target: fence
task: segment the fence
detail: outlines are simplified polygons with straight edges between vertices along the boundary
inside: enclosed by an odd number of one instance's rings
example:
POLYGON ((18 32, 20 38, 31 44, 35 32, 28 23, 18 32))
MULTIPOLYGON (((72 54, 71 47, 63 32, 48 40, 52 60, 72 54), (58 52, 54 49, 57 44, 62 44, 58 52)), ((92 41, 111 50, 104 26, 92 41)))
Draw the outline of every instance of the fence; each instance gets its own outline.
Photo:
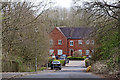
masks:
POLYGON ((2 60, 2 72, 18 72, 19 70, 19 64, 17 62, 13 61, 2 60))
MULTIPOLYGON (((2 61, 2 72, 19 72, 17 71, 22 72, 31 72, 32 70, 32 73, 35 69, 35 63, 34 62, 32 63, 21 63, 21 64, 15 61, 3 60, 2 61)), ((43 65, 38 64, 38 71, 43 65)))

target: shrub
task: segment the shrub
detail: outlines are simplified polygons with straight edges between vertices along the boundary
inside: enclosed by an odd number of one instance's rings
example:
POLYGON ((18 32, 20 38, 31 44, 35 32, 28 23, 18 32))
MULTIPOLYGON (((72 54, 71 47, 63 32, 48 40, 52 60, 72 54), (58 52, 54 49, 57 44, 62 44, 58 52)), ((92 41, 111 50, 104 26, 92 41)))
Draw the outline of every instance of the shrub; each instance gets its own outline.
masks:
POLYGON ((72 60, 84 60, 84 58, 82 57, 67 57, 67 59, 72 60))
POLYGON ((46 69, 46 67, 41 67, 40 70, 42 70, 42 71, 46 69))
POLYGON ((85 65, 86 67, 90 66, 90 62, 87 58, 85 61, 85 65))
POLYGON ((50 67, 53 60, 52 57, 50 60, 49 58, 48 67, 50 67))
POLYGON ((88 57, 84 56, 82 57, 85 59, 88 57))
POLYGON ((71 58, 73 56, 69 56, 66 58, 71 58))
POLYGON ((88 66, 86 70, 86 72, 92 71, 91 70, 91 66, 88 66))
POLYGON ((63 60, 59 60, 62 66, 63 65, 65 64, 65 61, 63 60))
POLYGON ((105 60, 101 61, 97 61, 93 64, 92 65, 92 71, 96 73, 102 73, 100 74, 107 73, 109 72, 109 70, 105 60))
POLYGON ((73 57, 82 57, 82 53, 81 55, 80 51, 75 51, 73 57))

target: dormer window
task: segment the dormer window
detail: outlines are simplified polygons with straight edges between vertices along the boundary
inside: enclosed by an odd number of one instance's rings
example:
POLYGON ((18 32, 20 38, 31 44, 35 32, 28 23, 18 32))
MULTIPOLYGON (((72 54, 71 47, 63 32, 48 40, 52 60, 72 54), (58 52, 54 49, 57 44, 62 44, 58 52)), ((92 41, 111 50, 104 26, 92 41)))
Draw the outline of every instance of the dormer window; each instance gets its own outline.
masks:
POLYGON ((73 41, 70 41, 70 46, 73 46, 73 41))
POLYGON ((89 44, 91 42, 88 40, 86 40, 86 44, 89 44))
POLYGON ((82 40, 78 40, 78 44, 82 44, 82 40))
POLYGON ((62 45, 62 40, 58 40, 58 45, 62 45))

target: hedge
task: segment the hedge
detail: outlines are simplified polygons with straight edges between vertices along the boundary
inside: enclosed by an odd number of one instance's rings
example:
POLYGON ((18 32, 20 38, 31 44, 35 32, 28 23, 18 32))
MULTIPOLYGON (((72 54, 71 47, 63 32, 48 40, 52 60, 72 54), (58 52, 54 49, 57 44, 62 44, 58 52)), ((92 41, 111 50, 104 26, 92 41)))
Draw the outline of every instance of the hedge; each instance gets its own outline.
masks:
POLYGON ((80 57, 76 57, 68 56, 67 59, 72 60, 83 60, 87 58, 86 56, 80 57))
POLYGON ((85 61, 85 65, 86 67, 90 66, 90 62, 87 58, 85 61))
POLYGON ((62 65, 64 65, 65 61, 63 60, 59 60, 62 65))
POLYGON ((82 57, 85 59, 88 57, 84 56, 82 57))
POLYGON ((72 60, 83 60, 87 58, 84 56, 82 57, 67 57, 67 59, 72 60))

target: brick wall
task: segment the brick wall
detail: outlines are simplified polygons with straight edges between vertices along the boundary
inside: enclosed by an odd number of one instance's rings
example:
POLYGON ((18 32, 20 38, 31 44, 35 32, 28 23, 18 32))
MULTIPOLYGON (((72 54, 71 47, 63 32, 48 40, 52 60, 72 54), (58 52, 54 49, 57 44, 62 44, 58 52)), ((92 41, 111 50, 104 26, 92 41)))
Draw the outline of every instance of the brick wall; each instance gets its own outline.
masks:
POLYGON ((91 42, 88 44, 86 44, 86 40, 84 39, 69 39, 67 40, 68 44, 68 51, 69 53, 68 54, 70 55, 70 49, 71 49, 75 50, 73 51, 82 50, 82 56, 86 56, 86 50, 90 50, 90 55, 91 53, 92 48, 91 45, 92 47, 91 40, 88 40, 91 42), (78 44, 78 40, 82 40, 82 44, 78 44), (70 41, 73 41, 74 45, 73 43, 73 46, 70 46, 70 41), (91 47, 91 48, 90 49, 90 47, 91 47))
POLYGON ((67 54, 67 38, 56 28, 50 33, 50 37, 53 41, 53 46, 52 44, 50 49, 53 49, 55 54, 56 56, 58 52, 57 51, 58 49, 62 49, 63 50, 63 54, 67 54), (62 45, 58 45, 58 40, 62 40, 62 45))
POLYGON ((56 56, 58 54, 58 50, 61 49, 63 52, 63 54, 71 55, 70 49, 73 49, 73 51, 82 50, 82 55, 85 56, 86 56, 86 50, 90 50, 90 53, 89 53, 91 56, 91 49, 92 51, 93 47, 91 47, 91 41, 93 40, 89 40, 90 42, 90 44, 86 44, 86 40, 85 39, 68 39, 64 36, 65 35, 61 33, 63 32, 60 32, 56 27, 50 34, 50 39, 54 40, 53 41, 53 46, 52 44, 50 49, 53 49, 55 51, 53 52, 56 56), (62 45, 58 45, 58 40, 62 40, 62 45), (74 45, 72 46, 70 46, 70 41, 72 40, 74 43, 74 45), (82 40, 82 44, 78 44, 78 40, 82 40))

